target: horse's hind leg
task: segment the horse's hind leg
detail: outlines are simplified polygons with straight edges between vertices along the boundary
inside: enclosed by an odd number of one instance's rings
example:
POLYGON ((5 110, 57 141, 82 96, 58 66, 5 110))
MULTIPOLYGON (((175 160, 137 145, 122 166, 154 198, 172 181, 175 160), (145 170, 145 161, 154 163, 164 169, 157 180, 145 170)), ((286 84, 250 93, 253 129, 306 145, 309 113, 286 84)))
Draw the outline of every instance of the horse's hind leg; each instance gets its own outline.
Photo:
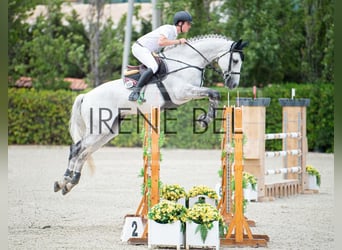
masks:
POLYGON ((67 168, 61 181, 55 181, 54 186, 54 192, 58 192, 60 190, 64 188, 67 183, 71 182, 71 181, 73 177, 73 171, 75 162, 79 153, 81 149, 81 141, 77 142, 77 143, 70 146, 69 160, 68 164, 68 168, 67 168))
POLYGON ((67 179, 68 179, 62 189, 62 194, 64 195, 71 191, 72 188, 76 186, 79 182, 81 176, 81 172, 84 164, 87 159, 90 155, 101 147, 111 139, 114 137, 114 134, 101 134, 99 135, 89 135, 82 140, 80 149, 77 151, 77 155, 74 160, 73 169, 68 168, 66 171, 65 175, 71 172, 72 174, 73 175, 67 177, 67 179), (72 179, 68 178, 69 177, 72 179))

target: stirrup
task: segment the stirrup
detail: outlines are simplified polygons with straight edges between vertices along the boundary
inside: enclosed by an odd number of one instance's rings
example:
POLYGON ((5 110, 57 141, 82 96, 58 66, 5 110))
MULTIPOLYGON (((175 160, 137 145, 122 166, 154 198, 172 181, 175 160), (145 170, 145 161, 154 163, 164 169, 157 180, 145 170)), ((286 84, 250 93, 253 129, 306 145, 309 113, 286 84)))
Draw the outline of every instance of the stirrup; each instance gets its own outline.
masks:
POLYGON ((134 91, 130 93, 128 100, 131 101, 137 101, 139 99, 140 95, 140 91, 136 91, 132 90, 134 91))

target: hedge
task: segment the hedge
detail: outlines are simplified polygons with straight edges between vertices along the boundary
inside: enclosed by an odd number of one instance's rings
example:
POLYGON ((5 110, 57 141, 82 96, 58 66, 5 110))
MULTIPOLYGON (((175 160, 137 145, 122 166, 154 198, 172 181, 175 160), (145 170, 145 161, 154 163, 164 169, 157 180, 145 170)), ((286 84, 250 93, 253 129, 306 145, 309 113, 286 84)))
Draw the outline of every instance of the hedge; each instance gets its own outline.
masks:
MULTIPOLYGON (((8 108, 8 144, 68 145, 72 143, 68 131, 68 124, 72 103, 78 93, 65 90, 52 91, 42 90, 8 88, 9 103, 8 108)), ((279 85, 269 85, 257 91, 257 97, 271 97, 270 106, 266 108, 266 133, 280 132, 282 128, 282 110, 278 102, 278 98, 290 98, 292 88, 296 88, 296 98, 310 98, 310 104, 307 110, 307 134, 309 151, 333 152, 334 146, 334 105, 333 98, 334 86, 330 84, 283 84, 279 85)), ((166 110, 161 116, 161 129, 165 135, 164 147, 171 148, 216 149, 220 147, 221 136, 220 131, 220 121, 218 120, 210 124, 206 130, 197 126, 195 121, 198 115, 208 108, 208 100, 194 100, 175 109, 166 110)), ((140 147, 143 116, 130 116, 120 127, 121 134, 107 144, 119 147, 140 147)), ((229 92, 230 104, 234 104, 237 96, 244 97, 253 97, 252 88, 240 88, 229 92)), ((266 146, 267 150, 281 150, 281 141, 276 142, 267 142, 266 146)), ((227 105, 227 90, 223 88, 217 88, 221 93, 222 100, 220 105, 227 105)), ((222 113, 218 112, 218 119, 222 113)))

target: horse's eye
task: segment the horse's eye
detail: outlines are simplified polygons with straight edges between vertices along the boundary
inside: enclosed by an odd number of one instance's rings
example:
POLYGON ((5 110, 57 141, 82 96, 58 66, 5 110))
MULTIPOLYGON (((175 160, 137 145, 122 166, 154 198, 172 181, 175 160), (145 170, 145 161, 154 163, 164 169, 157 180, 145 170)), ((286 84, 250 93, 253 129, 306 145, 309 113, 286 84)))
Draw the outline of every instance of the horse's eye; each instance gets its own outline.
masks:
POLYGON ((236 64, 240 61, 236 59, 233 59, 233 63, 236 64))

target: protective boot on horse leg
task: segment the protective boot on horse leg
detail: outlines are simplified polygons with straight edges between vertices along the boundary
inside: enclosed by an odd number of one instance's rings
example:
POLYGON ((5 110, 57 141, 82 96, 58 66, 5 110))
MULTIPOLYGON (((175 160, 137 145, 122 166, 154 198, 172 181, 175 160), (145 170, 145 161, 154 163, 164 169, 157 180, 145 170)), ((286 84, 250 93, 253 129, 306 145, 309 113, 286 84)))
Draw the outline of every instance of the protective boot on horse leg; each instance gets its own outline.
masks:
POLYGON ((149 82, 153 75, 153 72, 151 68, 148 68, 141 76, 138 81, 137 85, 133 88, 133 90, 130 95, 129 97, 129 101, 136 101, 139 99, 141 88, 149 82))
MULTIPOLYGON (((100 134, 91 134, 86 137, 82 139, 82 146, 77 152, 78 154, 74 164, 72 177, 70 181, 66 183, 62 190, 62 194, 64 195, 71 191, 72 187, 73 188, 79 183, 81 175, 82 170, 85 163, 91 156, 91 154, 97 150, 109 141, 118 134, 119 128, 119 123, 120 121, 118 117, 116 117, 113 122, 113 126, 109 132, 104 132, 100 134)), ((88 161, 90 165, 89 167, 94 168, 94 166, 91 166, 90 162, 88 161)))
POLYGON ((81 152, 81 147, 74 159, 73 169, 74 170, 70 171, 69 166, 64 175, 64 179, 68 179, 62 189, 62 194, 64 195, 71 191, 72 188, 76 186, 79 182, 81 175, 82 168, 84 164, 91 152, 84 148, 81 152), (72 174, 68 176, 66 176, 66 175, 71 172, 72 174))
POLYGON ((78 155, 80 151, 81 147, 81 141, 77 142, 77 143, 70 146, 70 150, 68 163, 68 167, 65 172, 64 175, 63 179, 60 181, 56 181, 54 184, 54 192, 58 192, 60 190, 64 188, 67 183, 71 182, 74 173, 73 171, 75 162, 78 155))

